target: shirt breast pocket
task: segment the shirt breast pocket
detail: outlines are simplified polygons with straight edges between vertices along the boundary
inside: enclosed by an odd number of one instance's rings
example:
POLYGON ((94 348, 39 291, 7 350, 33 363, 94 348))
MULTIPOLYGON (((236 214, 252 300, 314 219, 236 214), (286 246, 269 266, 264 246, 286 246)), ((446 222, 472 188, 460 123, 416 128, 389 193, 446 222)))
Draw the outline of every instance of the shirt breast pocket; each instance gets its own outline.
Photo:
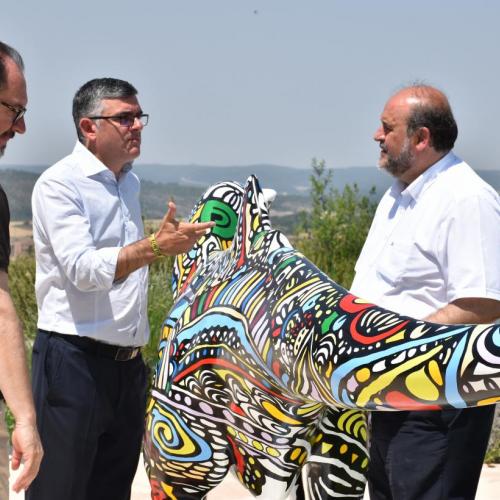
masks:
POLYGON ((439 268, 432 253, 413 241, 389 240, 376 265, 378 276, 393 287, 412 287, 410 288, 420 287, 430 280, 434 280, 439 274, 439 268))

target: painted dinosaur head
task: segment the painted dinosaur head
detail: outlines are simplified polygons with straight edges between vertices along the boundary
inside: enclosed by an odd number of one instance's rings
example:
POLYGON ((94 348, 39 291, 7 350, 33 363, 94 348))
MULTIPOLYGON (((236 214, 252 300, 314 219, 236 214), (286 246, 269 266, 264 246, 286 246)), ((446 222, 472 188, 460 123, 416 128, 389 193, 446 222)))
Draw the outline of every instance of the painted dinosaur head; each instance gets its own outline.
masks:
POLYGON ((245 188, 237 183, 228 181, 215 184, 208 189, 194 208, 190 218, 190 222, 205 222, 212 221, 216 224, 209 233, 200 238, 190 252, 177 256, 175 263, 172 281, 172 287, 174 299, 183 292, 191 281, 198 269, 206 264, 221 252, 230 250, 232 260, 241 265, 245 256, 250 250, 252 244, 259 234, 271 229, 268 208, 276 193, 272 190, 262 190, 256 177, 252 175, 247 181, 245 188))

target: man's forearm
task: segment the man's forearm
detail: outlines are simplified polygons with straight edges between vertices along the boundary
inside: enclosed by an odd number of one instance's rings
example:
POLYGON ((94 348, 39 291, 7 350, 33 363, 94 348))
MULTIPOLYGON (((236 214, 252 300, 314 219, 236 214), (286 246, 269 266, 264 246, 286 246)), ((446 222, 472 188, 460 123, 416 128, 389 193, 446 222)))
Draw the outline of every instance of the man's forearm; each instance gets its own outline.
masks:
POLYGON ((495 322, 500 316, 500 301, 484 298, 464 298, 456 300, 426 317, 425 320, 436 323, 447 324, 482 324, 495 322))
POLYGON ((127 276, 134 271, 154 261, 156 257, 153 251, 150 243, 148 239, 145 238, 134 243, 121 248, 118 257, 115 274, 115 280, 119 280, 127 276))
POLYGON ((17 424, 34 424, 36 420, 26 358, 24 340, 20 323, 15 310, 14 305, 6 287, 6 279, 3 275, 0 279, 3 286, 0 287, 0 388, 16 420, 17 424))

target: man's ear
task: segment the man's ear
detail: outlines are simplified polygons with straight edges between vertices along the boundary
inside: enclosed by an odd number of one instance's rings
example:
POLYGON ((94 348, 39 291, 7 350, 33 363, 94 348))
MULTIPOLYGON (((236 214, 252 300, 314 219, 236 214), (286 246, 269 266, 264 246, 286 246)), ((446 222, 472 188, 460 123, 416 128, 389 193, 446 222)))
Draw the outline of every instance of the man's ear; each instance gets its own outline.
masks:
POLYGON ((420 127, 415 131, 414 136, 414 144, 417 150, 421 151, 426 149, 432 145, 430 131, 427 127, 420 127))
POLYGON ((86 138, 91 139, 95 138, 95 135, 97 127, 96 123, 91 119, 86 117, 82 117, 79 122, 79 125, 81 132, 86 138))

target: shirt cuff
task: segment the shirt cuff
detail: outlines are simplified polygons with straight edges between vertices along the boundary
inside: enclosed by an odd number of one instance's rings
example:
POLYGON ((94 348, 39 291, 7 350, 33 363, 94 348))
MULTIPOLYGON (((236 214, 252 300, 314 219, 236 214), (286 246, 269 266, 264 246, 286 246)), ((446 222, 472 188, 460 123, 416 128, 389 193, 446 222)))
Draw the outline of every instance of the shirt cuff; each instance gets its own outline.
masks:
POLYGON ((95 251, 93 256, 96 281, 100 283, 101 287, 108 290, 111 289, 114 283, 117 263, 118 259, 118 255, 121 250, 121 247, 108 247, 106 248, 102 248, 95 251))

